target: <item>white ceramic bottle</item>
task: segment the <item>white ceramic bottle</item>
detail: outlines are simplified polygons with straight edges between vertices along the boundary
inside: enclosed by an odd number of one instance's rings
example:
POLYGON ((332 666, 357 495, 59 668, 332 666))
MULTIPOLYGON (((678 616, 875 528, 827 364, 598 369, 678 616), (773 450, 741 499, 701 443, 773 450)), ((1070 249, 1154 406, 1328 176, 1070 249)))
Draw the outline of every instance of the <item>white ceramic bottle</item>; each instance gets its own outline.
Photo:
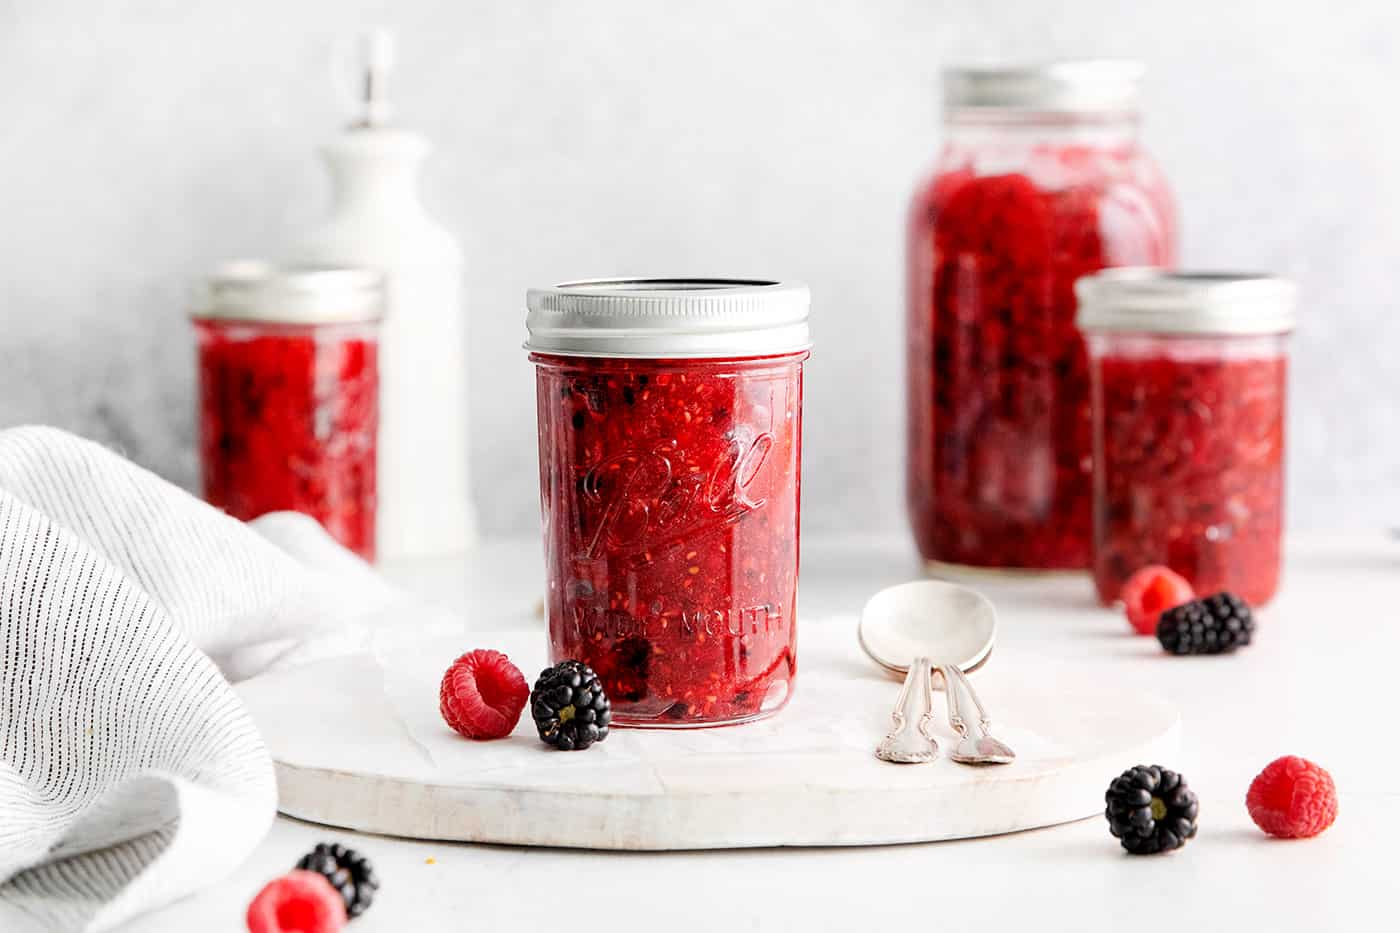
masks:
POLYGON ((430 146, 423 136, 392 126, 385 90, 393 53, 389 35, 378 30, 363 37, 362 115, 322 150, 331 178, 333 200, 329 217, 294 246, 295 259, 307 263, 373 267, 386 273, 387 305, 380 342, 380 423, 378 470, 377 550, 381 562, 463 551, 476 538, 475 515, 469 495, 467 420, 466 321, 462 298, 462 254, 454 237, 428 215, 418 196, 418 173, 430 146))

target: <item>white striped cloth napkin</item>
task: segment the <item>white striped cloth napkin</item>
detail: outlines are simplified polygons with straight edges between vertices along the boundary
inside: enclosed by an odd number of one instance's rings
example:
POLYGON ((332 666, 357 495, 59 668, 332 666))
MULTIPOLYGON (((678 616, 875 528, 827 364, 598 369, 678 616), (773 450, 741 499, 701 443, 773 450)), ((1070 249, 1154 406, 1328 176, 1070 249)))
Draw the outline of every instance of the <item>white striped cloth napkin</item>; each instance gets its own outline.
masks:
POLYGON ((312 520, 283 512, 246 526, 97 445, 54 429, 30 427, 0 431, 0 931, 105 931, 229 874, 259 843, 274 816, 276 793, 271 758, 227 679, 366 645, 373 624, 391 615, 398 597, 364 564, 334 543, 312 520))

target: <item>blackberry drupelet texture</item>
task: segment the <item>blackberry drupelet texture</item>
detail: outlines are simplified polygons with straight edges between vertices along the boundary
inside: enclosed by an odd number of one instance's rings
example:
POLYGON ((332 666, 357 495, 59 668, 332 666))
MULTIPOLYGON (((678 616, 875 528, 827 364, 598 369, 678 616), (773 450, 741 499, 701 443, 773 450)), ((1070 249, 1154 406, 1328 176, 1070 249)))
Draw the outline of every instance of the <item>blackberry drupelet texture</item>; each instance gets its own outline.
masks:
POLYGON ((364 913, 371 905, 380 882, 370 862, 361 854, 340 844, 319 843, 314 850, 301 858, 296 865, 297 869, 310 871, 325 877, 344 900, 348 917, 354 918, 364 913))
POLYGON ((612 716, 611 704, 596 673, 588 666, 576 660, 564 660, 541 673, 530 696, 530 706, 541 740, 561 750, 583 750, 607 738, 612 716))
POLYGON ((1156 765, 1150 766, 1139 765, 1125 771, 1110 784, 1105 796, 1107 806, 1105 813, 1112 834, 1119 839, 1124 849, 1135 855, 1155 854, 1179 848, 1197 833, 1198 799, 1180 774, 1156 765))
POLYGON ((1253 616, 1247 603, 1232 593, 1222 592, 1202 599, 1193 601, 1162 612, 1157 625, 1157 638, 1166 651, 1176 655, 1215 654, 1231 652, 1251 642, 1255 627, 1253 616))

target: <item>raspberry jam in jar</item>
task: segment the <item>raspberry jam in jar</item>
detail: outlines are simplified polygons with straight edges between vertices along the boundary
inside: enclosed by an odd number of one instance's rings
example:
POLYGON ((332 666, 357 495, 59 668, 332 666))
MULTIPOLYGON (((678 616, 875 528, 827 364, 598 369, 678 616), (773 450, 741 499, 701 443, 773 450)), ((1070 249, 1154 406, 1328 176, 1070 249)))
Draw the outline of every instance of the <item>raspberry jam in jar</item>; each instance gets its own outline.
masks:
POLYGON ((1076 279, 1109 266, 1170 265, 1175 251, 1174 212, 1165 181, 1138 142, 1136 95, 1141 69, 1132 63, 1083 62, 1022 69, 958 69, 945 73, 945 140, 934 176, 914 198, 908 226, 907 413, 907 499, 917 546, 928 563, 999 569, 1075 569, 1088 567, 1090 555, 1091 485, 1089 382, 1085 345, 1074 325, 1076 279))
POLYGON ((317 268, 279 269, 256 263, 237 263, 211 278, 207 297, 193 315, 198 343, 199 431, 204 498, 242 521, 281 509, 302 512, 318 520, 340 543, 367 560, 375 558, 375 477, 378 393, 377 361, 378 325, 383 299, 380 275, 366 270, 317 268))
POLYGON ((1079 322, 1089 342, 1093 391, 1094 487, 1094 579, 1102 602, 1116 601, 1127 578, 1144 565, 1164 564, 1184 576, 1201 596, 1227 589, 1256 605, 1268 602, 1278 588, 1283 520, 1287 339, 1295 324, 1294 289, 1290 282, 1266 276, 1180 273, 1127 269, 1107 271, 1079 282, 1079 322))
POLYGON ((615 724, 652 727, 698 727, 742 722, 773 714, 789 700, 796 668, 795 638, 801 448, 802 368, 808 354, 807 287, 767 281, 655 279, 578 282, 528 293, 531 360, 536 364, 541 497, 547 577, 547 609, 551 660, 578 659, 595 668, 612 700, 615 724))

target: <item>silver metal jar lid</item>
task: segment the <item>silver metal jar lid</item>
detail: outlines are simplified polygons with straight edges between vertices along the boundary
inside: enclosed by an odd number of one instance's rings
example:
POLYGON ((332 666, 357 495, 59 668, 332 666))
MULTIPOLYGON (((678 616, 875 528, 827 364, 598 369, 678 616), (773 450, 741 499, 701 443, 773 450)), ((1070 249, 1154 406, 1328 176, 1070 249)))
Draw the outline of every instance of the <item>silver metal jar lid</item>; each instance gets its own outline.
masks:
POLYGON ((1291 281, 1270 275, 1203 272, 1171 272, 1154 268, 1118 268, 1080 278, 1075 287, 1078 303, 1077 324, 1082 331, 1206 335, 1265 335, 1291 332, 1296 326, 1296 287, 1291 281))
POLYGON ((794 282, 712 278, 636 278, 577 281, 527 291, 527 351, 546 354, 619 358, 717 358, 780 355, 808 350, 811 346, 808 322, 810 294, 806 285, 794 282))
POLYGON ((944 107, 948 111, 970 109, 1081 113, 1137 110, 1139 88, 1145 69, 1141 63, 1125 60, 1084 60, 1009 67, 958 67, 946 69, 943 74, 944 107))
POLYGON ((301 266, 281 266, 259 261, 238 261, 223 265, 209 278, 194 300, 191 316, 200 319, 220 319, 295 324, 324 324, 374 321, 382 316, 384 304, 384 276, 379 272, 365 268, 301 266))

